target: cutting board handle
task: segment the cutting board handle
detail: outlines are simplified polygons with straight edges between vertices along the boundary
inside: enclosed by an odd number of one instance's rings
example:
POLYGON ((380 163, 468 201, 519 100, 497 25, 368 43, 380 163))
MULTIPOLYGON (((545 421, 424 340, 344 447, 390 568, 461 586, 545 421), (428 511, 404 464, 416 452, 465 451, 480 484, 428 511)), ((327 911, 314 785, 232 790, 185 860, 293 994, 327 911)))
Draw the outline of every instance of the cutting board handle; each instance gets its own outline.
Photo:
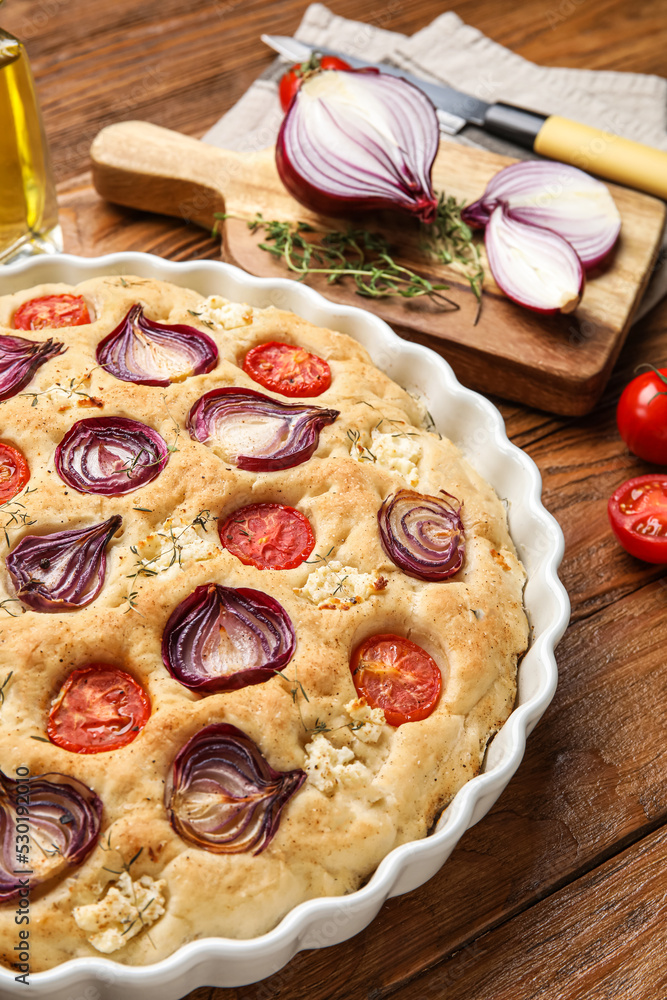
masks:
POLYGON ((211 229, 216 222, 215 213, 224 213, 226 200, 234 200, 246 172, 248 155, 219 149, 177 132, 142 121, 128 121, 114 124, 102 129, 93 141, 91 148, 93 182, 99 194, 107 200, 129 207, 178 217, 211 229))

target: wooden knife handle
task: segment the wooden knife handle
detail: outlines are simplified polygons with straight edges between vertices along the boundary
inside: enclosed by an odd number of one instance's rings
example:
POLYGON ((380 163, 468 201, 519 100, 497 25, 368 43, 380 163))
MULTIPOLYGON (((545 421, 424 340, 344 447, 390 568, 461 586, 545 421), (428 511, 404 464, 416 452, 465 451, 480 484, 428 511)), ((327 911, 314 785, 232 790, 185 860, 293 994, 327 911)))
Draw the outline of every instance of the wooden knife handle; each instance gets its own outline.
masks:
POLYGON ((91 146, 93 182, 99 194, 109 201, 133 208, 179 217, 211 229, 216 222, 215 213, 224 213, 227 199, 234 197, 247 170, 246 155, 219 149, 179 133, 143 121, 128 121, 110 125, 99 132, 91 146))
POLYGON ((544 121, 534 141, 533 148, 537 153, 572 165, 605 178, 646 192, 667 200, 667 152, 557 116, 551 115, 544 121))

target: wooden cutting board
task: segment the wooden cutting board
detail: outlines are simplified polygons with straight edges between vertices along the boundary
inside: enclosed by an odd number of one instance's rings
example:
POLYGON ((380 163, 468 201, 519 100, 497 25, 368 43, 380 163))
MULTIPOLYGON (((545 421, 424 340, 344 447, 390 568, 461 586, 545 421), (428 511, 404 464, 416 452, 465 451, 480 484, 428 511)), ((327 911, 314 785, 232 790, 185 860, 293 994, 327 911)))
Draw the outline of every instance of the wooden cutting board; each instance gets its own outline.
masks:
MULTIPOLYGON (((589 274, 584 295, 575 314, 544 317, 511 303, 496 286, 486 265, 482 313, 475 326, 477 303, 464 277, 452 269, 425 260, 419 249, 419 226, 410 219, 391 213, 373 213, 355 224, 385 233, 396 256, 417 272, 450 285, 448 294, 461 308, 444 311, 425 298, 368 300, 357 295, 347 283, 331 285, 320 277, 307 281, 333 301, 369 308, 391 324, 402 336, 425 344, 445 356, 464 384, 555 413, 577 415, 589 412, 601 394, 624 341, 654 263, 665 219, 665 203, 654 198, 613 184, 608 185, 622 216, 621 237, 609 261, 589 274)), ((291 277, 283 263, 258 247, 266 234, 250 231, 246 223, 260 212, 266 220, 305 221, 320 229, 346 229, 347 220, 319 218, 288 195, 277 173, 272 148, 250 153, 224 151, 173 131, 140 121, 119 123, 101 130, 91 146, 94 185, 102 197, 122 205, 191 220, 211 230, 218 212, 236 216, 221 223, 224 259, 260 277, 291 277)), ((513 159, 443 141, 433 168, 434 188, 470 202, 479 197, 492 176, 513 159)))

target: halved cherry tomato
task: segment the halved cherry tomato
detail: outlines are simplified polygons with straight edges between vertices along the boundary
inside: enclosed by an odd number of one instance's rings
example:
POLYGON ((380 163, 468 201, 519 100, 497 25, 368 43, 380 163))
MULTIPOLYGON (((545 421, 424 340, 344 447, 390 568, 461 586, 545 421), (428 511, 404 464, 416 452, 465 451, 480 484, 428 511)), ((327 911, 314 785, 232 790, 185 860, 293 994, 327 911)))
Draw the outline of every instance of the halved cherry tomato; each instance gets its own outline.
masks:
POLYGON ((109 751, 125 746, 134 740, 149 718, 151 709, 148 695, 135 679, 123 670, 104 664, 95 663, 74 670, 68 677, 52 705, 47 727, 48 736, 53 743, 68 751, 85 754, 109 751))
POLYGON ((34 330, 50 327, 56 328, 83 325, 92 322, 84 297, 70 294, 44 296, 26 301, 16 310, 13 320, 15 329, 34 330))
POLYGON ((422 648, 406 638, 393 634, 378 634, 368 638, 357 647, 352 656, 350 665, 356 690, 359 695, 365 697, 370 707, 383 709, 387 723, 396 727, 405 723, 424 719, 430 715, 439 699, 442 681, 439 667, 430 655, 422 648))
POLYGON ((300 347, 284 343, 272 341, 258 346, 249 351, 243 362, 243 370, 256 382, 268 389, 290 397, 310 397, 320 395, 331 386, 331 371, 326 361, 300 347))
POLYGON ((245 564, 254 566, 259 569, 291 569, 301 564, 312 552, 316 540, 308 519, 296 509, 275 503, 261 503, 247 506, 236 511, 223 523, 219 524, 219 533, 222 545, 245 564))
POLYGON ((667 466, 667 368, 648 371, 638 376, 627 385, 620 398, 617 409, 617 422, 619 433, 631 451, 648 462, 667 466))
POLYGON ((11 445, 0 443, 0 504, 4 504, 18 494, 26 485, 31 477, 28 465, 22 453, 11 445))
POLYGON ((300 64, 296 64, 282 76, 279 85, 279 97, 283 111, 287 111, 293 98, 307 75, 320 69, 327 70, 347 70, 351 68, 349 64, 335 56, 319 56, 314 52, 308 61, 300 64))
POLYGON ((608 514, 614 534, 624 549, 632 555, 647 562, 656 563, 667 563, 667 475, 653 475, 649 474, 631 479, 622 484, 614 493, 608 502, 608 514))

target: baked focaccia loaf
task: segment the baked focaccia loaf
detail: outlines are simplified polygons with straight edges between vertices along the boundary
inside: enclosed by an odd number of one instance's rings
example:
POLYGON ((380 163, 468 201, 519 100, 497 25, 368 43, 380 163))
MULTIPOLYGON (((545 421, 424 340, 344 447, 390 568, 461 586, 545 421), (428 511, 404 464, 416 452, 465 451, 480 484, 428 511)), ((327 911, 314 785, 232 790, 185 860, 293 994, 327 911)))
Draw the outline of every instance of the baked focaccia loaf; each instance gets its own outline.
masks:
MULTIPOLYGON (((0 406, 0 440, 22 452, 31 471, 27 487, 0 508, 0 685, 5 682, 0 710, 3 815, 16 822, 17 780, 30 785, 33 811, 65 775, 88 794, 85 823, 76 809, 55 816, 71 829, 83 821, 89 839, 83 847, 62 842, 30 816, 30 946, 32 971, 47 969, 69 958, 102 954, 129 965, 156 962, 192 939, 217 935, 244 939, 264 933, 303 899, 352 892, 396 845, 426 836, 444 805, 480 768, 487 743, 513 709, 517 659, 527 646, 528 626, 522 603, 524 573, 509 535, 503 503, 449 441, 425 427, 423 406, 373 365, 366 351, 352 339, 276 309, 254 309, 161 282, 113 275, 72 286, 43 285, 0 299, 0 352, 8 337, 62 342, 0 406), (234 649, 235 631, 217 618, 215 641, 228 643, 251 680, 234 688, 186 686, 166 663, 187 654, 178 644, 178 610, 196 592, 213 601, 249 591, 269 596, 262 614, 270 619, 277 660, 255 684, 253 650, 234 649), (96 752, 67 749, 50 739, 49 716, 71 672, 100 663, 129 674, 146 693, 147 718, 121 747, 96 752), (249 390, 284 404, 322 408, 328 415, 311 436, 312 453, 295 464, 264 471, 239 467, 239 441, 253 448, 265 432, 257 415, 205 442, 196 439, 192 409, 209 392, 227 387, 249 390), (99 346, 138 304, 149 321, 169 327, 187 325, 214 342, 218 357, 209 369, 159 386, 122 380, 99 346), (417 645, 437 666, 441 693, 424 718, 395 725, 357 690, 350 659, 362 643, 376 635, 395 635, 417 645), (462 567, 439 579, 425 579, 400 567, 381 537, 378 514, 392 497, 441 499, 461 522, 462 567), (128 481, 143 468, 144 484, 123 493, 82 492, 70 484, 81 471, 73 427, 92 418, 126 418, 157 432, 167 448, 147 461, 150 443, 120 469, 128 481), (290 569, 260 569, 223 547, 218 529, 235 511, 258 503, 293 507, 308 520, 315 540, 310 554, 290 569), (242 747, 246 785, 238 793, 240 826, 191 836, 198 809, 218 808, 217 791, 203 784, 195 807, 174 805, 187 780, 183 748, 210 726, 210 740, 242 747), (54 569, 47 547, 30 564, 23 539, 106 525, 97 549, 99 589, 93 598, 84 558, 62 592, 79 594, 77 607, 44 599, 38 578, 54 569), (331 387, 306 399, 264 388, 242 369, 249 350, 273 341, 300 347, 329 364, 331 387), (16 331, 13 319, 23 302, 64 292, 84 297, 92 322, 50 330, 16 331)), ((0 906, 1 959, 9 967, 15 959, 17 896, 11 893, 9 869, 0 906)), ((5 847, 3 868, 25 868, 5 847)), ((217 648, 201 653, 220 665, 225 655, 217 648)), ((105 469, 97 466, 84 473, 99 480, 105 469)))

